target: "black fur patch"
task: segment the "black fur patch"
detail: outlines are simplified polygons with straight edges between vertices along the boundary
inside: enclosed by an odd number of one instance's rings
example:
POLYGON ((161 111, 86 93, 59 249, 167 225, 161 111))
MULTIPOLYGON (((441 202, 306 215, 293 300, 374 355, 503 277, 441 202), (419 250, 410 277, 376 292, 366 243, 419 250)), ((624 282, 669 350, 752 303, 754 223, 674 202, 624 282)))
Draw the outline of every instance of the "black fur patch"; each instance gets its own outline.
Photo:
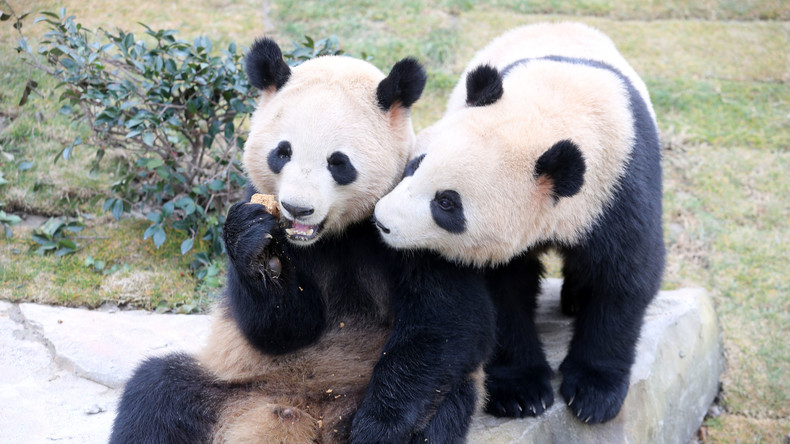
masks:
POLYGON ((435 197, 430 204, 431 211, 434 221, 442 228, 452 233, 459 234, 465 232, 465 218, 461 198, 459 194, 453 190, 444 190, 436 193, 435 197))
POLYGON ((486 65, 480 65, 468 74, 466 83, 467 93, 467 97, 466 101, 467 105, 474 107, 491 105, 500 99, 503 94, 502 77, 496 68, 486 65))
POLYGON ((327 161, 327 167, 335 181, 340 185, 347 185, 355 181, 357 177, 357 171, 346 154, 335 150, 330 156, 327 161))
POLYGON ((425 86, 427 79, 427 75, 424 69, 416 59, 410 58, 406 58, 396 63, 387 77, 380 82, 377 88, 377 99, 379 107, 384 111, 388 111, 398 101, 403 107, 408 108, 419 99, 425 86))
POLYGON ((425 156, 425 154, 423 154, 411 160, 407 165, 405 169, 403 174, 403 178, 411 176, 416 172, 425 156))
POLYGON ((282 53, 279 47, 273 40, 266 38, 259 38, 254 41, 245 59, 245 63, 246 71, 249 83, 254 87, 261 90, 267 89, 273 85, 279 90, 285 84, 289 78, 291 73, 290 67, 286 64, 282 57, 282 53))
POLYGON ((576 144, 569 140, 564 140, 556 143, 539 158, 536 164, 534 174, 536 178, 544 174, 553 181, 553 196, 556 202, 561 197, 569 197, 574 195, 579 192, 584 182, 584 176, 586 167, 582 153, 576 144))
POLYGON ((271 151, 267 157, 267 162, 269 167, 275 174, 279 174, 284 166, 290 161, 292 153, 291 144, 287 141, 281 141, 276 148, 271 151))
POLYGON ((119 405, 109 442, 113 444, 119 444, 139 442, 166 442, 170 443, 209 442, 216 424, 220 416, 220 408, 233 391, 231 387, 222 385, 192 357, 181 353, 177 353, 164 356, 149 358, 142 362, 126 384, 119 405))

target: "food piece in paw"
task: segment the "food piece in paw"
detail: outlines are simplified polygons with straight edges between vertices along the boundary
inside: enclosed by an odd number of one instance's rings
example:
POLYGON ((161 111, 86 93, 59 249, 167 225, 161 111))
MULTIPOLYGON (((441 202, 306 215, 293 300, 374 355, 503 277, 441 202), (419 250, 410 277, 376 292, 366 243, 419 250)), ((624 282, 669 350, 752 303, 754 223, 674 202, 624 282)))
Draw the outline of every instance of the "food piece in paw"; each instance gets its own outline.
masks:
POLYGON ((257 193, 252 195, 249 203, 254 203, 264 205, 269 213, 278 218, 280 217, 280 213, 276 198, 274 195, 268 194, 263 194, 257 193))

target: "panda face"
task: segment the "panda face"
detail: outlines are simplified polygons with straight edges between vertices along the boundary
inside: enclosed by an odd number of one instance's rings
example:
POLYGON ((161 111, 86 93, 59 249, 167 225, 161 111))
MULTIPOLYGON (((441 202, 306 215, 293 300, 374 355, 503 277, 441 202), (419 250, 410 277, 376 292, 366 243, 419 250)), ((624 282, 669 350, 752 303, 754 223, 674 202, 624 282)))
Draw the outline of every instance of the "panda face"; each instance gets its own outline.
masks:
POLYGON ((349 225, 369 217, 377 200, 394 187, 413 147, 414 137, 407 108, 387 111, 381 109, 376 100, 376 88, 384 76, 371 64, 345 57, 322 57, 297 66, 281 90, 265 92, 251 120, 250 134, 246 143, 243 161, 249 178, 257 191, 276 195, 282 215, 281 221, 289 240, 296 245, 309 245, 324 236, 340 233, 349 225))
POLYGON ((526 249, 546 243, 576 244, 594 224, 616 188, 632 145, 633 129, 627 101, 622 97, 620 80, 605 71, 588 68, 536 62, 520 73, 523 77, 503 78, 504 95, 495 102, 451 110, 438 122, 418 135, 416 152, 425 152, 424 158, 413 161, 400 184, 376 204, 375 218, 385 241, 397 249, 433 249, 451 260, 483 266, 505 262, 526 249), (541 84, 541 88, 525 89, 522 85, 541 84))
POLYGON ((501 163, 497 153, 480 150, 468 152, 464 155, 458 155, 453 147, 484 142, 466 127, 461 126, 448 133, 449 139, 442 140, 442 144, 425 147, 424 143, 430 133, 437 131, 436 127, 429 128, 418 137, 418 148, 427 148, 427 154, 413 159, 407 166, 403 180, 387 195, 378 202, 375 209, 375 219, 384 240, 393 247, 405 249, 427 249, 436 251, 451 259, 466 263, 488 263, 490 254, 501 255, 500 249, 511 242, 515 232, 505 219, 511 212, 496 216, 496 206, 506 202, 491 198, 488 190, 503 186, 497 180, 501 163), (480 258, 472 258, 469 253, 480 254, 480 258))

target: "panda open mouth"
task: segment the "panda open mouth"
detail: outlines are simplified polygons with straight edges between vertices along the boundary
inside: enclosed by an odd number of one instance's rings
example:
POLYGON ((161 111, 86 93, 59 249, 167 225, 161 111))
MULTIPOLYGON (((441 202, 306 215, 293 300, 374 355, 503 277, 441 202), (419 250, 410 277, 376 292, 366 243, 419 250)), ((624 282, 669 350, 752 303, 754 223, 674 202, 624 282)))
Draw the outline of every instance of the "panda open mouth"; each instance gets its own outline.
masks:
POLYGON ((285 228, 285 232, 289 240, 303 242, 315 239, 321 233, 324 223, 322 222, 317 225, 310 225, 301 223, 297 221, 290 221, 290 226, 285 228))

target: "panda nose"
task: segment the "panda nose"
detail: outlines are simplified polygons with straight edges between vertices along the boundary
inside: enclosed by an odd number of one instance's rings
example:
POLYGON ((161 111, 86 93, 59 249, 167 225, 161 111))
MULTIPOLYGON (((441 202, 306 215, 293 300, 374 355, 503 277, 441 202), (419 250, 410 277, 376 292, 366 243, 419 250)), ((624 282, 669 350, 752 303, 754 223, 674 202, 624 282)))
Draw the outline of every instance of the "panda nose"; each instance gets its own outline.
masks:
POLYGON ((283 201, 281 204, 294 218, 298 218, 311 215, 314 211, 314 209, 305 207, 297 206, 288 203, 283 201))

